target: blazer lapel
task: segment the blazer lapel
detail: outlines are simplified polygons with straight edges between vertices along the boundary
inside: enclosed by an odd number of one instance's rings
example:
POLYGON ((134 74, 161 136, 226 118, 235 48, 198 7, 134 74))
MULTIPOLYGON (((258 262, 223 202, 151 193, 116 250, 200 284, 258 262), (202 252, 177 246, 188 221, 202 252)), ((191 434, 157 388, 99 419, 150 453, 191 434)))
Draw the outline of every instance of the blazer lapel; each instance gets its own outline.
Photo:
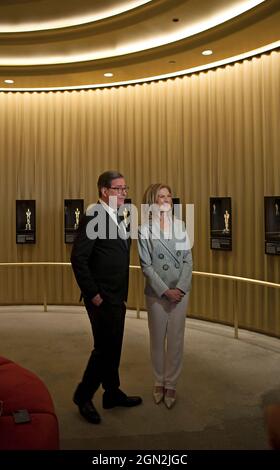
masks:
POLYGON ((164 239, 161 235, 161 234, 160 230, 154 233, 150 227, 150 232, 153 236, 154 234, 154 239, 156 239, 164 248, 176 262, 179 262, 179 259, 175 256, 174 251, 174 250, 169 247, 168 244, 168 239, 164 239))

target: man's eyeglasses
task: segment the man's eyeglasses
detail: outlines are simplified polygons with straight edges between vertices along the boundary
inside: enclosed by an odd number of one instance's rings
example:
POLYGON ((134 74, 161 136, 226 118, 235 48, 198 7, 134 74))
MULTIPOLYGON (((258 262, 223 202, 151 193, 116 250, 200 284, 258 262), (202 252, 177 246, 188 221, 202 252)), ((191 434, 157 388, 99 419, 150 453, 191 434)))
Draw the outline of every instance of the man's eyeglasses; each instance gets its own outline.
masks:
POLYGON ((127 193, 129 191, 129 187, 127 186, 118 186, 114 187, 110 187, 109 189, 111 189, 115 191, 119 194, 122 194, 123 192, 127 193))

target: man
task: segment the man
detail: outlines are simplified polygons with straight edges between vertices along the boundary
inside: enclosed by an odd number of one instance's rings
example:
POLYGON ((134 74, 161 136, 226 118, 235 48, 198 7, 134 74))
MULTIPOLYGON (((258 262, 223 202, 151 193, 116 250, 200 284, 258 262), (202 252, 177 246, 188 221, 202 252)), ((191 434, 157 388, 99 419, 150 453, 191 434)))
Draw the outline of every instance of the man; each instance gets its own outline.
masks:
POLYGON ((128 190, 123 175, 115 171, 107 171, 99 176, 98 183, 99 199, 98 203, 89 207, 86 214, 81 221, 77 236, 75 240, 71 256, 71 262, 76 279, 81 291, 91 324, 94 342, 94 346, 82 379, 75 392, 73 400, 78 407, 81 415, 88 421, 95 424, 100 422, 100 416, 92 402, 92 397, 101 384, 104 389, 103 400, 103 408, 108 409, 117 406, 131 407, 138 405, 143 401, 140 397, 130 397, 120 390, 119 369, 125 317, 128 288, 130 239, 126 239, 126 231, 119 218, 118 208, 124 204, 126 195, 128 190))

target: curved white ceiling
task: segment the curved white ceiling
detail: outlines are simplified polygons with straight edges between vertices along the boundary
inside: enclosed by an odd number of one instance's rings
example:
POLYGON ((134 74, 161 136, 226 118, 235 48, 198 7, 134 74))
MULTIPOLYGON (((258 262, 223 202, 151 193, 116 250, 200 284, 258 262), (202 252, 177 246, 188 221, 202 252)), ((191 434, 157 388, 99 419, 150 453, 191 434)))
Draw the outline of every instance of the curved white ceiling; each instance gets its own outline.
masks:
POLYGON ((47 90, 91 88, 141 82, 177 76, 204 70, 248 57, 280 47, 280 0, 61 0, 6 0, 0 2, 0 66, 0 90, 47 90), (208 57, 201 54, 206 49, 213 49, 213 55, 208 57), (26 24, 32 25, 33 30, 26 31, 26 24), (52 25, 55 29, 43 30, 47 25, 52 25), (13 79, 14 83, 6 83, 7 79, 13 79))
MULTIPOLYGON (((130 0, 120 1, 112 0, 110 1, 106 0, 98 9, 98 2, 91 2, 95 8, 95 11, 87 12, 82 15, 67 16, 70 14, 64 10, 64 16, 62 17, 42 20, 38 18, 32 20, 28 19, 21 20, 19 15, 19 20, 18 24, 10 23, 8 19, 4 22, 3 13, 0 19, 0 34, 5 33, 30 32, 47 30, 58 29, 82 25, 106 19, 129 11, 144 5, 152 1, 153 0, 130 0)), ((81 2, 75 2, 80 4, 80 10, 84 6, 81 2)), ((55 7, 57 13, 57 1, 55 7)))
MULTIPOLYGON (((221 7, 225 2, 218 2, 215 11, 210 8, 205 10, 204 14, 200 16, 199 20, 187 20, 184 27, 158 35, 150 34, 146 34, 144 39, 126 42, 121 33, 118 33, 119 43, 112 33, 111 40, 111 44, 108 42, 106 49, 99 45, 92 48, 91 44, 85 46, 83 52, 73 53, 72 49, 68 50, 65 46, 62 54, 58 54, 57 51, 43 55, 39 55, 40 51, 38 47, 31 56, 14 55, 10 54, 10 56, 0 56, 0 66, 26 66, 47 65, 77 63, 81 62, 92 61, 131 54, 156 48, 182 40, 208 30, 234 18, 264 2, 266 0, 237 0, 229 2, 227 7, 221 7)), ((139 24, 137 24, 138 37, 143 37, 144 33, 139 30, 139 24)), ((20 46, 16 49, 20 51, 20 46)), ((138 2, 130 2, 134 4, 138 2)))

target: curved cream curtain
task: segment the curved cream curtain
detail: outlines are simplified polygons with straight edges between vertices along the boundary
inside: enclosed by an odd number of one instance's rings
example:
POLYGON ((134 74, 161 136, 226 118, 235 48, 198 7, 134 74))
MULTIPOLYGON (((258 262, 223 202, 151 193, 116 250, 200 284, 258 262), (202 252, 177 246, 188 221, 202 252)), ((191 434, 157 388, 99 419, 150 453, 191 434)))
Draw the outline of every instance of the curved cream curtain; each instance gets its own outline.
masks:
MULTIPOLYGON (((118 169, 124 173, 131 190, 130 196, 135 204, 139 205, 145 188, 149 183, 159 181, 168 182, 183 204, 192 202, 195 206, 195 242, 193 250, 194 270, 224 273, 279 282, 280 257, 264 255, 264 215, 263 198, 267 195, 280 195, 280 52, 275 52, 214 70, 165 81, 117 88, 66 92, 24 93, 0 93, 0 204, 1 210, 0 261, 69 261, 70 246, 64 244, 63 225, 63 199, 68 198, 83 198, 86 205, 97 199, 96 182, 99 174, 106 169, 118 169), (209 232, 209 196, 232 196, 233 252, 210 251, 209 232), (37 244, 25 246, 15 244, 15 199, 36 199, 37 219, 37 244)), ((280 335, 280 291, 256 286, 238 285, 238 305, 241 326, 280 335)), ((198 317, 232 324, 233 308, 233 285, 227 281, 194 278, 189 314, 198 317)), ((42 303, 43 270, 34 268, 0 268, 0 303, 42 303)), ((70 268, 49 268, 46 279, 49 303, 77 303, 79 296, 70 268)), ((135 273, 131 278, 129 305, 135 306, 137 283, 135 273)), ((132 255, 132 263, 139 264, 135 246, 132 255)), ((141 294, 142 307, 145 302, 141 294)))

